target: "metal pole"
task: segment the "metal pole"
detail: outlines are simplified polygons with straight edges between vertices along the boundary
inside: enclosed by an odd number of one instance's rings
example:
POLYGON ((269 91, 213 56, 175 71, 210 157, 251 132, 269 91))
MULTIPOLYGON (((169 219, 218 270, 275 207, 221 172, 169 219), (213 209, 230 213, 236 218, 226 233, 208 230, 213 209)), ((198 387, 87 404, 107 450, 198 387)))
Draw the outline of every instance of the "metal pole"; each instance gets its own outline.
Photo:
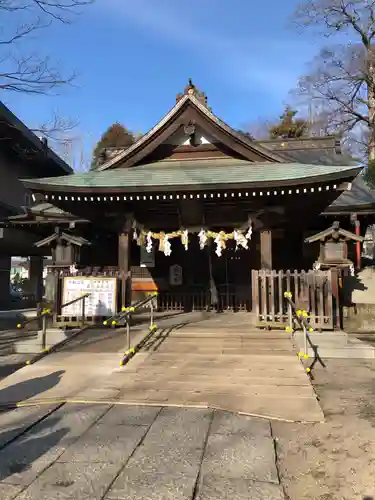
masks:
POLYGON ((224 254, 225 262, 225 271, 226 289, 226 294, 227 310, 231 309, 230 308, 229 299, 229 292, 228 273, 228 263, 227 252, 226 250, 224 254))
POLYGON ((45 349, 46 347, 46 333, 47 325, 46 318, 46 314, 43 314, 42 319, 42 349, 45 349))
POLYGON ((302 324, 303 325, 304 339, 304 354, 306 355, 308 354, 307 339, 307 331, 305 326, 303 322, 302 324))
POLYGON ((288 302, 288 320, 290 329, 293 330, 293 319, 292 306, 289 300, 288 302))
POLYGON ((84 327, 85 323, 85 302, 86 298, 85 296, 82 300, 82 310, 81 314, 82 314, 81 322, 81 326, 84 327))
POLYGON ((126 319, 126 331, 127 343, 127 347, 126 349, 127 351, 130 350, 130 331, 129 316, 127 316, 126 319))
POLYGON ((151 299, 150 304, 150 330, 153 326, 154 322, 154 311, 153 300, 155 299, 151 299))

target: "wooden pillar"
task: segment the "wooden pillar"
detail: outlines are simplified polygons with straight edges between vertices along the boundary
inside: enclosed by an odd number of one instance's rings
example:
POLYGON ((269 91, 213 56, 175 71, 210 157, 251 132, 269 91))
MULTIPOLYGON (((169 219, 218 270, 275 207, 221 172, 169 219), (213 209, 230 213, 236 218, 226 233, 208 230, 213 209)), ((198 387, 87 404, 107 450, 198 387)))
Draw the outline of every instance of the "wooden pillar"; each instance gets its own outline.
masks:
POLYGON ((120 274, 121 292, 121 306, 123 307, 129 305, 131 302, 131 291, 130 268, 130 260, 131 240, 131 236, 130 232, 122 232, 119 234, 118 245, 118 269, 120 274))
POLYGON ((272 230, 262 230, 260 233, 260 241, 261 263, 261 269, 265 269, 272 270, 272 230))
POLYGON ((10 280, 11 260, 11 256, 0 256, 0 299, 1 307, 6 307, 9 305, 10 297, 10 280))
MULTIPOLYGON (((361 243, 357 241, 356 244, 356 269, 359 270, 361 269, 361 243)), ((357 236, 361 236, 361 233, 360 222, 358 218, 355 221, 355 233, 357 236)))
POLYGON ((43 297, 43 256, 30 256, 29 261, 29 270, 30 292, 34 295, 36 302, 40 302, 43 297))

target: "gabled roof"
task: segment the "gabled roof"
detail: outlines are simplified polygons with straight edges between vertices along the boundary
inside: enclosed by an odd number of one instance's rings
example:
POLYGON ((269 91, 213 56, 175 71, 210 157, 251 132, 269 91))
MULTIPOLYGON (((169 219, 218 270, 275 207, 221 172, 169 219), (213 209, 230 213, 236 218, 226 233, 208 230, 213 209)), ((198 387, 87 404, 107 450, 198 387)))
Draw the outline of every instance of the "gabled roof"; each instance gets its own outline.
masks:
POLYGON ((52 218, 65 217, 63 218, 69 217, 74 218, 73 215, 51 204, 52 203, 40 203, 29 207, 25 206, 22 207, 23 212, 24 213, 9 217, 9 220, 14 220, 23 219, 31 215, 34 216, 42 216, 47 218, 54 217, 52 218))
POLYGON ((375 190, 368 186, 362 175, 358 175, 352 183, 352 187, 350 191, 345 191, 329 206, 326 212, 333 212, 353 209, 356 208, 363 209, 367 207, 375 209, 375 190))
MULTIPOLYGON (((47 202, 39 203, 29 207, 22 206, 23 213, 6 217, 8 221, 13 224, 21 224, 24 222, 34 221, 40 223, 60 222, 65 223, 78 223, 88 222, 87 220, 76 216, 66 211, 47 202)), ((1 221, 0 226, 1 228, 1 221)))
POLYGON ((340 165, 356 165, 352 158, 341 151, 341 141, 335 136, 328 136, 316 137, 311 137, 294 138, 282 139, 272 139, 259 141, 261 145, 285 156, 291 161, 302 163, 311 164, 340 165))
POLYGON ((3 128, 7 125, 9 128, 11 138, 9 139, 10 141, 17 137, 21 137, 33 150, 40 151, 45 159, 44 163, 47 165, 51 175, 61 174, 65 173, 69 174, 73 172, 73 169, 50 148, 38 138, 36 134, 31 130, 8 108, 0 100, 0 122, 2 122, 3 128))
POLYGON ((193 94, 185 94, 165 116, 152 128, 132 145, 97 168, 101 171, 125 166, 129 167, 137 163, 159 145, 163 142, 179 128, 183 125, 183 116, 189 108, 199 116, 205 119, 206 127, 210 128, 211 134, 215 128, 217 136, 220 136, 220 142, 231 147, 247 159, 251 160, 251 156, 255 153, 264 161, 283 162, 287 161, 282 154, 273 152, 264 146, 249 139, 236 131, 216 116, 193 94))
POLYGON ((64 232, 60 233, 56 232, 51 235, 33 244, 39 248, 50 244, 58 239, 66 240, 67 242, 77 246, 90 245, 91 243, 83 237, 79 236, 72 235, 64 232))
POLYGON ((185 191, 189 190, 198 191, 205 189, 233 189, 247 187, 260 188, 270 186, 276 187, 281 186, 307 184, 317 182, 328 182, 343 179, 351 180, 360 172, 360 167, 346 166, 339 166, 309 165, 294 163, 269 163, 252 162, 230 158, 219 158, 207 160, 183 160, 165 161, 128 168, 121 168, 105 171, 93 171, 66 176, 41 179, 28 179, 23 181, 27 187, 36 191, 59 192, 67 193, 72 192, 88 193, 93 192, 134 193, 168 190, 185 191))
POLYGON ((343 237, 347 240, 352 240, 360 242, 364 241, 363 237, 339 227, 339 224, 336 220, 331 227, 305 239, 305 243, 311 243, 319 241, 323 241, 329 237, 335 237, 333 238, 343 237))

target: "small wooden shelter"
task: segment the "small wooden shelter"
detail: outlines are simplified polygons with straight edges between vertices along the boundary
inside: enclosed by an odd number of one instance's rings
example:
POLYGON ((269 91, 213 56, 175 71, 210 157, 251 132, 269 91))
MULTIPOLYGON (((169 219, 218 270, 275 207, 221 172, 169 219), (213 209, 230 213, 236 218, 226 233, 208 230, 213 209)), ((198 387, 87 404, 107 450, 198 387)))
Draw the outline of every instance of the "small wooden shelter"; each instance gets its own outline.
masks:
POLYGON ((354 262, 348 258, 348 242, 352 241, 360 243, 364 241, 363 237, 344 229, 340 228, 339 222, 335 221, 332 226, 327 229, 305 239, 305 243, 311 243, 320 242, 320 250, 318 259, 314 264, 314 269, 333 269, 331 268, 348 269, 354 271, 354 262))
POLYGON ((47 246, 51 247, 52 257, 52 262, 51 266, 61 268, 74 266, 80 263, 80 250, 83 245, 90 245, 90 242, 83 237, 69 234, 60 230, 60 228, 56 227, 55 232, 42 240, 35 243, 35 246, 39 248, 47 246))

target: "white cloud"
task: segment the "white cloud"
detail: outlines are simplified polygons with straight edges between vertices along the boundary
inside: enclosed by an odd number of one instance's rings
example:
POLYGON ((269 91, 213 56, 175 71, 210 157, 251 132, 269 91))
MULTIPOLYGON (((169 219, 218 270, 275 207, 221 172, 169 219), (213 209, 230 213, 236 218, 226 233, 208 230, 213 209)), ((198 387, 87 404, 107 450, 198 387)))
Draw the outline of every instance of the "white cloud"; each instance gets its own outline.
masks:
POLYGON ((246 36, 235 33, 230 23, 218 23, 217 17, 225 22, 225 12, 216 12, 217 0, 191 0, 187 4, 168 0, 139 0, 127 2, 123 0, 104 0, 102 5, 110 15, 121 16, 128 23, 169 43, 177 44, 193 52, 195 56, 201 57, 219 73, 221 79, 232 87, 246 91, 260 88, 274 97, 284 96, 296 83, 311 50, 301 39, 297 44, 291 35, 290 39, 272 34, 272 27, 266 30, 263 36, 259 36, 259 30, 252 34, 250 25, 246 36))

